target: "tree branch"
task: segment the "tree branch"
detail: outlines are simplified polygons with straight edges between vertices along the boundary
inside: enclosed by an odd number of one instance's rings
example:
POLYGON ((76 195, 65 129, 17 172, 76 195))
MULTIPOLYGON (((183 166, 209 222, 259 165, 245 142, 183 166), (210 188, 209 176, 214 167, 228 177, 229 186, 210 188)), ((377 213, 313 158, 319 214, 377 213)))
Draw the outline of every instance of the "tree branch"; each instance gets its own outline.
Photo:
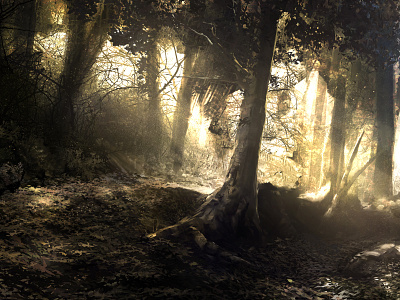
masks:
POLYGON ((175 72, 164 86, 158 91, 158 95, 160 95, 169 85, 173 80, 175 78, 176 78, 179 71, 180 67, 184 61, 186 59, 182 59, 178 64, 175 72))

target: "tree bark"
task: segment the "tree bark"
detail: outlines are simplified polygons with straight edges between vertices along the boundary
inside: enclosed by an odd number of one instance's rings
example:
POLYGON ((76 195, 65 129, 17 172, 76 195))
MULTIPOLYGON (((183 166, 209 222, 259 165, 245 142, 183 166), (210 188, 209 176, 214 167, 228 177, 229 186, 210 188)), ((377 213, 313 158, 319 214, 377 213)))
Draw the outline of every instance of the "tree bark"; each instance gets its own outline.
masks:
POLYGON ((174 115, 172 137, 170 153, 173 161, 173 170, 176 174, 180 172, 183 164, 183 157, 185 140, 190 114, 193 86, 195 79, 191 78, 196 58, 196 52, 194 48, 190 47, 185 47, 185 58, 183 74, 177 99, 177 106, 174 115))
POLYGON ((154 41, 150 47, 147 54, 147 73, 146 80, 148 99, 147 125, 148 137, 145 152, 146 165, 150 166, 159 162, 161 158, 163 134, 161 103, 160 86, 160 79, 159 75, 160 69, 160 53, 156 42, 154 41))
POLYGON ((386 66, 382 63, 378 66, 376 80, 377 102, 377 111, 376 115, 378 143, 377 144, 377 156, 375 164, 374 181, 374 198, 389 197, 393 195, 392 178, 393 148, 394 142, 394 117, 393 76, 393 66, 390 65, 386 66))

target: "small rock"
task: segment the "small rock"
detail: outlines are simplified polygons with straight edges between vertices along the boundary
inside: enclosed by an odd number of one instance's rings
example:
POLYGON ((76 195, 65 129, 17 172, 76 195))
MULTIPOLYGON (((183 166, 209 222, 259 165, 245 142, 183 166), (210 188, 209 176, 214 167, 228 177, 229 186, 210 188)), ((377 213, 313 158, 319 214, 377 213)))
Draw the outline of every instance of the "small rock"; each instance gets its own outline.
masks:
POLYGON ((360 277, 369 276, 373 274, 379 267, 380 263, 386 263, 390 260, 395 259, 400 259, 400 253, 399 251, 400 247, 392 243, 386 243, 388 244, 383 244, 375 248, 376 249, 361 252, 354 256, 354 257, 349 263, 344 270, 344 272, 351 276, 360 277))

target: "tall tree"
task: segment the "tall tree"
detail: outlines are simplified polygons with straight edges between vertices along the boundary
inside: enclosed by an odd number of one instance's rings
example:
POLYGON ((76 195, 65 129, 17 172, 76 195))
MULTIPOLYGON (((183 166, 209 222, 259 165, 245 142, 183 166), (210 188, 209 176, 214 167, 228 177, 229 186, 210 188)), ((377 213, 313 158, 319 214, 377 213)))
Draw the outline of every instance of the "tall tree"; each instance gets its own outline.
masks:
MULTIPOLYGON (((35 110, 35 100, 33 100, 38 82, 37 74, 34 73, 39 65, 40 55, 33 50, 36 28, 36 1, 32 0, 25 1, 19 0, 17 1, 4 1, 0 3, 0 88, 1 92, 0 115, 0 119, 7 122, 12 120, 13 126, 17 124, 22 125, 35 118, 30 118, 35 110)), ((27 125, 24 129, 29 129, 27 125)))
POLYGON ((376 114, 377 134, 377 156, 375 164, 374 181, 374 196, 377 198, 393 196, 393 185, 392 181, 393 163, 393 152, 395 132, 394 127, 394 99, 393 95, 394 91, 394 81, 393 66, 383 62, 378 65, 376 78, 377 108, 376 114))
MULTIPOLYGON (((209 42, 220 51, 220 56, 235 74, 244 93, 239 124, 237 134, 236 148, 232 157, 228 173, 223 187, 211 195, 206 202, 188 224, 193 223, 208 237, 219 239, 228 234, 248 234, 257 236, 261 230, 259 220, 257 198, 257 174, 258 158, 265 119, 265 102, 275 46, 277 26, 280 15, 280 11, 272 8, 268 3, 255 1, 251 7, 243 6, 240 2, 236 2, 234 7, 223 1, 215 1, 208 9, 221 16, 228 16, 226 25, 236 21, 236 29, 221 26, 224 30, 228 30, 229 37, 223 41, 231 45, 242 43, 240 47, 242 51, 244 40, 250 55, 245 68, 228 52, 221 45, 216 36, 208 36, 209 42), (251 26, 251 30, 247 31, 242 16, 249 18, 245 21, 251 26)), ((243 53, 238 53, 242 55, 241 59, 245 57, 243 53)), ((226 31, 221 32, 226 35, 226 31)))
POLYGON ((173 163, 173 171, 176 173, 180 172, 183 162, 183 155, 185 139, 190 115, 192 95, 195 79, 191 79, 197 56, 197 49, 186 45, 184 55, 185 55, 185 59, 183 71, 183 77, 181 81, 181 84, 177 98, 177 106, 174 115, 171 146, 171 152, 173 163))
POLYGON ((237 135, 237 145, 231 160, 229 171, 223 187, 202 207, 201 211, 197 216, 204 224, 205 228, 209 226, 213 229, 214 234, 223 229, 229 228, 231 232, 239 232, 245 230, 256 236, 260 230, 257 197, 257 176, 258 158, 265 119, 265 104, 276 39, 276 32, 279 15, 266 5, 260 4, 261 12, 255 30, 258 47, 252 49, 254 59, 244 79, 244 96, 241 108, 241 112, 237 135))
POLYGON ((332 52, 332 70, 334 74, 334 80, 329 81, 332 86, 334 90, 333 94, 335 98, 332 115, 331 130, 331 149, 330 168, 331 194, 333 195, 337 192, 338 184, 343 173, 345 138, 345 114, 346 92, 346 79, 340 70, 341 55, 336 47, 332 52))
POLYGON ((313 127, 313 138, 311 155, 310 170, 310 176, 312 179, 311 185, 316 189, 319 189, 322 175, 321 172, 321 166, 322 162, 323 150, 321 147, 324 143, 325 128, 324 127, 325 120, 324 119, 324 110, 326 110, 326 96, 327 88, 326 84, 318 72, 318 80, 317 85, 316 98, 313 127))
POLYGON ((148 105, 144 106, 147 108, 147 117, 144 141, 143 140, 141 152, 144 156, 146 161, 147 167, 152 167, 153 164, 159 162, 163 148, 164 133, 162 117, 161 95, 160 92, 165 87, 160 87, 160 74, 159 51, 157 47, 161 35, 170 24, 165 15, 172 13, 167 6, 164 11, 163 7, 168 5, 171 1, 143 0, 136 1, 126 0, 117 1, 117 22, 114 23, 111 32, 112 41, 114 46, 122 45, 128 52, 140 55, 140 69, 145 75, 148 105))
POLYGON ((66 46, 64 66, 60 78, 60 83, 56 102, 52 116, 50 120, 50 138, 54 141, 62 142, 73 135, 76 123, 75 110, 76 102, 81 88, 105 42, 107 39, 107 34, 109 27, 108 13, 110 7, 105 5, 103 1, 96 6, 96 10, 93 15, 88 17, 84 14, 86 10, 77 11, 76 2, 72 2, 68 5, 70 7, 68 25, 69 31, 66 46))
POLYGON ((145 155, 146 162, 149 166, 160 161, 162 148, 163 132, 162 107, 161 106, 160 81, 160 52, 156 40, 154 39, 147 52, 147 60, 146 58, 147 68, 146 85, 148 98, 147 125, 148 135, 145 155))

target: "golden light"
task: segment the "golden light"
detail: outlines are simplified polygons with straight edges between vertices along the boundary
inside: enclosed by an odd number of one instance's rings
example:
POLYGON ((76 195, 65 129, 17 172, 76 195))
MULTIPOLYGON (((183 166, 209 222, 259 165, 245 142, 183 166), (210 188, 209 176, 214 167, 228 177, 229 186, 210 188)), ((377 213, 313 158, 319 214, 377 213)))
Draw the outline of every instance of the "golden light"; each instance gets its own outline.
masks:
POLYGON ((195 102, 193 106, 192 104, 192 112, 191 117, 189 123, 189 131, 190 129, 192 136, 193 134, 195 139, 196 138, 200 147, 206 147, 208 144, 208 133, 209 121, 204 118, 200 108, 198 104, 196 103, 195 102))

